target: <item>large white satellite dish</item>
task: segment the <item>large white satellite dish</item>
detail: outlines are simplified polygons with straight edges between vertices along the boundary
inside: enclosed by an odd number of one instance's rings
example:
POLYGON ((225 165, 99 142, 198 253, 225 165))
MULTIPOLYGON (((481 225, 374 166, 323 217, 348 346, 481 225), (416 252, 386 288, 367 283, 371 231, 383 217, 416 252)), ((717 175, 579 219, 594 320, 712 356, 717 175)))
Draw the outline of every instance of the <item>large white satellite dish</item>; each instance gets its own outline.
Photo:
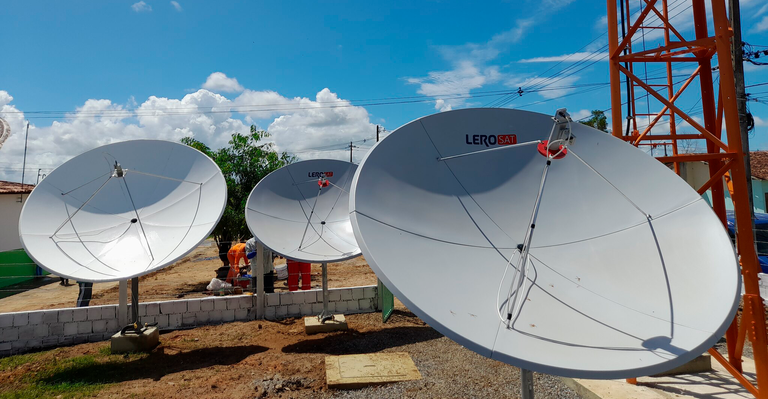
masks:
POLYGON ((732 320, 739 302, 739 268, 725 229, 702 198, 662 164, 627 143, 558 114, 557 121, 547 115, 506 109, 470 109, 442 113, 419 119, 400 128, 370 150, 357 170, 350 197, 351 220, 362 252, 379 278, 416 314, 440 332, 475 352, 522 368, 545 373, 582 378, 624 378, 653 374, 680 365, 704 352, 720 338, 732 320))
POLYGON ((348 211, 350 186, 357 166, 353 163, 337 160, 315 159, 289 164, 269 174, 258 183, 249 196, 246 207, 246 221, 250 230, 262 244, 287 258, 303 262, 317 263, 336 262, 352 258, 361 254, 353 233, 348 211))
POLYGON ((81 281, 102 282, 128 279, 157 270, 181 258, 209 236, 223 213, 227 197, 225 180, 218 166, 206 155, 186 145, 159 140, 135 140, 106 145, 86 152, 68 161, 53 171, 33 191, 23 207, 19 223, 20 238, 25 249, 35 262, 53 274, 81 281))
POLYGON ((10 136, 11 132, 11 128, 9 123, 4 119, 0 118, 0 148, 2 148, 2 146, 9 136, 10 136))

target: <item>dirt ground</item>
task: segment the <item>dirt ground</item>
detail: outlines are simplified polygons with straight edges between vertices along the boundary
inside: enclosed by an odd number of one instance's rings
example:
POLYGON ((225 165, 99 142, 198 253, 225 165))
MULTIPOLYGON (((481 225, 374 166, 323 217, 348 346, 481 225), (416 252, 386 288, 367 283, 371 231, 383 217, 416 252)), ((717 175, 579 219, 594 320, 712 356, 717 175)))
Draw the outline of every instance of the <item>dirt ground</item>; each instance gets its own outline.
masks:
MULTIPOLYGON (((85 344, 0 359, 0 397, 88 397, 111 398, 135 397, 192 398, 242 398, 265 397, 299 398, 338 397, 428 398, 437 397, 519 397, 519 372, 517 368, 474 354, 436 332, 401 306, 386 325, 381 323, 381 313, 348 315, 349 331, 305 336, 302 319, 290 319, 278 322, 261 321, 239 322, 171 332, 161 335, 161 345, 149 354, 111 355, 106 342, 85 344), (329 355, 381 352, 409 352, 422 375, 420 380, 346 391, 328 389, 325 384, 324 358, 329 355)), ((556 377, 536 374, 536 398, 578 398, 556 377)))
MULTIPOLYGON (((0 398, 77 397, 249 398, 256 397, 306 398, 325 397, 519 397, 519 369, 474 354, 436 332, 396 301, 396 310, 387 324, 381 323, 381 313, 348 315, 349 331, 306 336, 302 319, 289 319, 275 322, 263 321, 239 322, 168 332, 161 335, 161 345, 149 354, 111 355, 108 342, 82 344, 29 354, 0 358, 0 398), (421 380, 348 391, 329 390, 326 386, 324 360, 327 355, 374 353, 381 351, 409 352, 423 376, 421 380)), ((140 298, 142 302, 206 296, 205 288, 221 265, 215 244, 208 240, 182 260, 159 271, 140 278, 140 298)), ((0 300, 0 312, 70 307, 74 305, 78 292, 77 285, 60 286, 56 277, 50 283, 0 300)), ((376 277, 362 256, 348 261, 328 265, 329 286, 333 288, 376 284, 376 277)), ((578 398, 556 376, 536 375, 537 398, 578 398)), ((93 305, 118 303, 118 283, 94 284, 93 305)), ((312 266, 312 287, 321 287, 321 268, 320 264, 312 266)), ((275 285, 277 291, 287 290, 286 280, 278 280, 275 285)), ((277 259, 276 265, 283 265, 286 260, 277 259)))
MULTIPOLYGON (((207 296, 206 287, 215 276, 215 270, 223 265, 218 256, 218 249, 211 240, 207 240, 179 262, 153 273, 140 277, 140 301, 144 302, 201 297, 207 296)), ((69 286, 60 286, 58 278, 51 278, 49 283, 28 291, 0 299, 0 312, 7 312, 74 307, 78 294, 78 285, 72 280, 69 286)), ((377 280, 375 275, 368 266, 364 258, 362 256, 339 263, 328 264, 328 280, 330 288, 357 286, 376 284, 377 280)), ((92 305, 116 304, 118 300, 118 283, 94 283, 92 305)), ((321 264, 313 264, 311 274, 312 288, 321 288, 321 264)), ((287 291, 287 280, 278 280, 275 284, 276 291, 287 291)), ((277 259, 275 265, 285 265, 285 259, 277 259)))

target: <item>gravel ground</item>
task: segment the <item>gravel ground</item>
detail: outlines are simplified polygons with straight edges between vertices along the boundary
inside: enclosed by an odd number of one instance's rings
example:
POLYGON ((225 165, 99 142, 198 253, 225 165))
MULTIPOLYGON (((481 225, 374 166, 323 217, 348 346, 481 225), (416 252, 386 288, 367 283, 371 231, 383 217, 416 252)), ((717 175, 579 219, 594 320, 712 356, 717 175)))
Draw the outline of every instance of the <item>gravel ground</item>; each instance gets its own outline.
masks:
MULTIPOLYGON (((323 397, 344 398, 438 398, 520 398, 520 376, 519 369, 488 359, 469 351, 443 336, 429 342, 403 346, 397 349, 410 353, 422 376, 422 380, 411 381, 347 391, 327 391, 323 397)), ((578 394, 571 390, 557 377, 541 374, 535 374, 535 398, 579 398, 578 394)))
MULTIPOLYGON (((322 397, 343 398, 436 398, 520 398, 520 376, 519 369, 484 357, 466 349, 428 327, 427 332, 419 328, 402 334, 413 334, 412 339, 401 337, 401 342, 413 341, 415 342, 383 350, 383 352, 406 352, 410 354, 422 376, 421 380, 411 381, 346 391, 334 390, 324 391, 322 397)), ((558 377, 535 373, 534 377, 536 398, 579 398, 580 396, 566 386, 558 377)), ((422 322, 409 312, 397 312, 392 319, 396 324, 411 321, 415 324, 422 322)), ((366 340, 365 345, 369 347, 386 346, 386 342, 377 343, 366 340)), ((339 348, 341 352, 356 352, 356 348, 339 348)))

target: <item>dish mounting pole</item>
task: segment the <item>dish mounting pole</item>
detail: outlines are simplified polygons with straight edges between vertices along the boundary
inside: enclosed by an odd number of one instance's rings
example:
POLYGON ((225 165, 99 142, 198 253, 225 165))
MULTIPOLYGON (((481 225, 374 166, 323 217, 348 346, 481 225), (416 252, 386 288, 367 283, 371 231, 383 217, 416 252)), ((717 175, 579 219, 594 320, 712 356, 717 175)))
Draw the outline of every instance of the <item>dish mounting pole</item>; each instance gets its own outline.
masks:
POLYGON ((140 323, 139 314, 139 277, 134 277, 131 281, 131 300, 132 304, 131 308, 132 314, 132 322, 136 327, 134 328, 140 328, 139 321, 140 323))
POLYGON ((327 277, 327 262, 322 262, 322 281, 323 303, 323 309, 322 313, 318 316, 318 320, 322 323, 324 323, 329 320, 333 320, 333 314, 328 310, 329 304, 328 280, 327 277))
MULTIPOLYGON (((669 15, 668 0, 645 0, 641 11, 631 14, 628 1, 618 0, 626 17, 625 21, 626 35, 620 39, 618 33, 617 0, 607 0, 607 18, 609 46, 609 71, 611 90, 612 135, 636 146, 672 148, 672 155, 657 157, 660 162, 672 165, 678 174, 683 162, 708 162, 710 178, 698 191, 700 195, 711 189, 713 210, 725 226, 726 220, 723 177, 729 172, 733 187, 732 198, 736 220, 737 249, 744 283, 744 309, 741 320, 735 319, 726 333, 728 359, 713 349, 708 350, 737 380, 757 398, 768 398, 768 338, 766 334, 765 307, 759 293, 759 267, 752 224, 748 180, 740 127, 731 46, 734 33, 729 24, 725 0, 711 0, 712 21, 708 21, 704 0, 691 0, 694 25, 694 37, 686 38, 673 25, 669 15), (626 123, 633 128, 624 134, 622 127, 621 75, 629 82, 630 91, 630 109, 634 110, 636 100, 644 96, 648 102, 647 108, 660 107, 656 113, 628 115, 626 123), (697 77, 699 81, 704 124, 700 124, 676 104, 697 77), (646 82, 633 72, 650 62, 666 66, 666 84, 653 84, 646 82), (663 29, 664 45, 647 50, 633 50, 633 39, 640 39, 645 30, 663 29), (743 375, 741 360, 746 337, 753 342, 757 386, 743 375), (696 68, 678 89, 672 79, 673 65, 688 69, 692 63, 696 68), (690 124, 692 133, 677 134, 675 127, 676 117, 690 124), (713 59, 719 70, 719 83, 714 83, 712 71, 713 59), (692 144, 705 142, 706 152, 700 152, 692 144), (637 126, 640 118, 648 123, 644 126, 637 126), (708 33, 709 25, 714 26, 713 36, 708 33), (726 140, 722 141, 724 123, 726 140)), ((698 93, 693 92, 691 97, 698 101, 698 93)))
POLYGON ((534 394, 533 371, 525 369, 520 369, 521 389, 521 399, 534 399, 534 394))

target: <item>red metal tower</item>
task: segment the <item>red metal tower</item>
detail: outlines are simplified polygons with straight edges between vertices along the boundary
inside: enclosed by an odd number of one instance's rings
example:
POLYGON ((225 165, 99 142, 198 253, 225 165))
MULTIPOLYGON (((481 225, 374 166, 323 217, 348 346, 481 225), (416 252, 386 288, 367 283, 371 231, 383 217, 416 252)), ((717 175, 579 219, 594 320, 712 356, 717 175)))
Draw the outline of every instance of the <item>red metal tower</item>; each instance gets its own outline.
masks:
POLYGON ((758 273, 760 269, 755 246, 743 151, 731 54, 731 39, 734 32, 730 29, 725 0, 711 0, 713 35, 708 32, 708 20, 704 0, 691 0, 695 36, 687 39, 671 24, 668 0, 642 0, 642 9, 631 22, 629 2, 623 0, 618 8, 616 0, 607 0, 607 9, 611 92, 612 134, 637 146, 644 145, 671 147, 672 155, 658 157, 659 161, 672 164, 679 174, 681 162, 707 161, 710 179, 697 191, 701 194, 711 189, 713 209, 725 225, 726 215, 723 178, 730 172, 734 210, 737 227, 737 250, 740 260, 745 289, 742 314, 734 320, 726 335, 728 352, 728 360, 712 348, 709 353, 733 374, 757 398, 768 398, 768 337, 766 333, 765 307, 759 293, 758 273), (698 77, 703 115, 703 126, 676 104, 698 77), (631 42, 647 30, 663 30, 664 40, 663 45, 649 50, 635 51, 631 42), (649 62, 666 66, 666 84, 652 84, 638 77, 635 71, 649 62), (758 381, 751 381, 742 374, 742 354, 746 337, 752 342, 758 381), (662 107, 657 113, 636 114, 635 100, 638 93, 652 97, 662 107), (672 72, 673 66, 682 64, 696 68, 675 92, 672 72), (681 140, 705 141, 706 153, 680 153, 681 140), (627 130, 622 127, 622 74, 626 78, 630 115, 626 120, 627 130), (676 118, 684 120, 696 131, 692 134, 677 134, 676 118), (659 133, 658 121, 668 117, 669 130, 659 133), (627 17, 622 29, 625 33, 622 39, 618 33, 620 12, 627 17), (649 123, 640 131, 637 122, 637 117, 648 117, 649 123), (719 85, 713 81, 713 61, 719 69, 719 85), (725 132, 721 132, 724 120, 725 132))

